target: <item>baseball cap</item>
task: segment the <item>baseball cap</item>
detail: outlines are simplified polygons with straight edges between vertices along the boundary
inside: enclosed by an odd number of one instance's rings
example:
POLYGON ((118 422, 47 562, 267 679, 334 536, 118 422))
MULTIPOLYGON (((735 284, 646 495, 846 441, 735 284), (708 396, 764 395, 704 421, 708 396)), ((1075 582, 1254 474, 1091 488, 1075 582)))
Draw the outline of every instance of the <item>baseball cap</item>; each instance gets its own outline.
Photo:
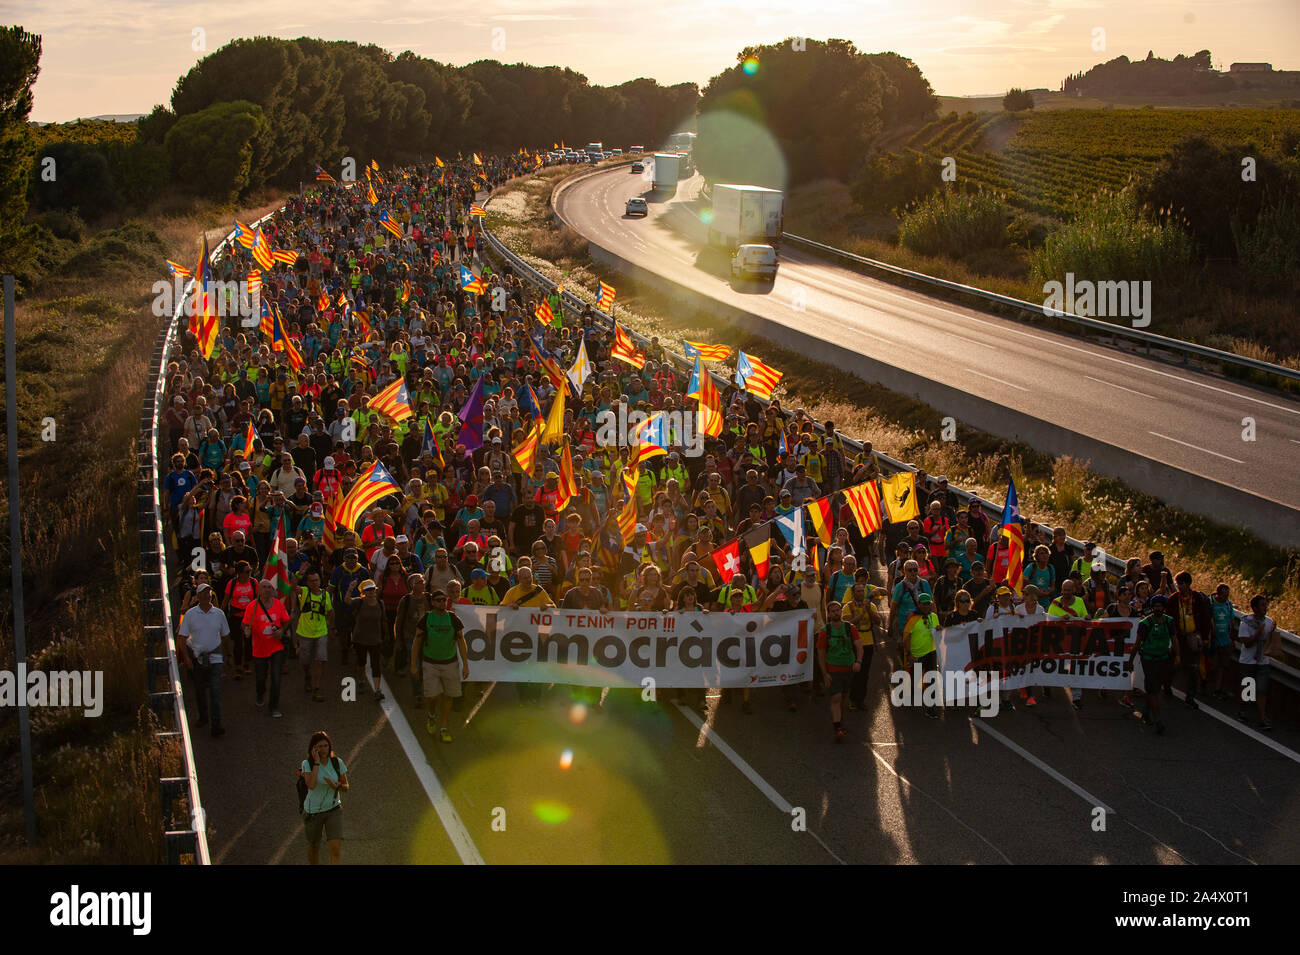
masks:
POLYGON ((251 464, 247 461, 242 461, 238 466, 239 470, 244 471, 251 471, 251 464))
POLYGON ((1006 586, 1001 586, 997 588, 996 595, 1000 595, 1005 594, 1009 595, 1012 594, 1012 590, 1006 586))
POLYGON ((635 527, 635 533, 647 533, 648 531, 646 525, 639 523, 635 527))
POLYGON ((323 467, 326 469, 335 469, 335 459, 331 456, 327 456, 324 460, 323 467))
POLYGON ((545 475, 545 479, 557 479, 558 481, 559 475, 556 471, 548 471, 545 475))
POLYGON ((196 594, 201 593, 205 591, 211 590, 210 584, 204 583, 200 583, 196 588, 196 594))
POLYGON ((409 542, 409 538, 404 534, 399 535, 395 538, 395 542, 401 544, 399 543, 409 542))
POLYGON ((1162 606, 1168 606, 1168 598, 1163 594, 1157 593, 1150 598, 1150 604, 1153 606, 1158 603, 1162 606))
POLYGON ((920 593, 917 598, 917 603, 920 604, 932 603, 932 596, 928 593, 920 593))
POLYGON ((472 508, 477 506, 478 502, 478 497, 474 494, 469 494, 465 500, 465 505, 472 508))
POLYGON ((488 576, 487 572, 481 568, 476 568, 471 571, 471 579, 486 579, 488 576))
POLYGON ((367 579, 361 583, 359 589, 363 592, 375 589, 376 585, 373 580, 367 579))

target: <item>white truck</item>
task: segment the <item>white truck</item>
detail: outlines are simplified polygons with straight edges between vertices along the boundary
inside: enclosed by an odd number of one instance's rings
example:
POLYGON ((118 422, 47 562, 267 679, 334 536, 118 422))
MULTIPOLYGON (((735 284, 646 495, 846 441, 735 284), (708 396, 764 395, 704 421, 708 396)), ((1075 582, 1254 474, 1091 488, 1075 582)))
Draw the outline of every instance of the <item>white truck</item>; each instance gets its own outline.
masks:
POLYGON ((753 185, 729 184, 714 184, 712 192, 712 218, 709 224, 708 237, 709 244, 723 247, 733 251, 747 243, 754 243, 778 246, 782 232, 783 208, 783 194, 779 190, 753 185))
POLYGON ((603 154, 604 150, 603 143, 599 142, 591 142, 586 145, 585 151, 591 161, 598 161, 603 158, 603 154))
POLYGON ((675 153, 654 153, 652 188, 657 191, 661 190, 670 192, 675 191, 680 176, 681 157, 675 153))

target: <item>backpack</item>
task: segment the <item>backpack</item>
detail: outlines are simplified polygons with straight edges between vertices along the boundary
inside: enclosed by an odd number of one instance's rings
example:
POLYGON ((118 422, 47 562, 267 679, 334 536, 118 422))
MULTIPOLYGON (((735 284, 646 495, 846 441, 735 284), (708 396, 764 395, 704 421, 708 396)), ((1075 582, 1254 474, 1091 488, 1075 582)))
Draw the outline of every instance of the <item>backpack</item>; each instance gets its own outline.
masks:
MULTIPOLYGON (((296 787, 300 814, 304 812, 305 800, 309 791, 303 771, 298 769, 296 787)), ((331 755, 330 761, 337 776, 342 776, 338 759, 336 755, 331 755)))

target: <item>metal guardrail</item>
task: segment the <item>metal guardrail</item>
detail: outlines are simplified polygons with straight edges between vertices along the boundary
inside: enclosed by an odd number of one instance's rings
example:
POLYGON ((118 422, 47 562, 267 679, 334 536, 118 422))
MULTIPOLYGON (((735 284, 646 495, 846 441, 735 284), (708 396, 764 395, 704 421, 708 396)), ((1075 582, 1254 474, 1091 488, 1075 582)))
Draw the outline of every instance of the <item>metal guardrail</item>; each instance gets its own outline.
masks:
MULTIPOLYGON (((484 229, 482 234, 488 246, 513 268, 536 285, 553 290, 556 284, 529 265, 509 249, 495 236, 484 229)), ((1002 507, 984 499, 976 494, 950 486, 949 490, 964 507, 972 500, 976 501, 985 515, 994 526, 1001 521, 1002 507)), ((1300 669, 1281 661, 1273 660, 1274 678, 1281 684, 1294 691, 1300 692, 1300 669)), ((919 468, 872 449, 883 472, 890 474, 906 471, 916 473, 919 468)), ((1285 651, 1300 658, 1300 637, 1288 631, 1280 630, 1285 651)), ((665 349, 666 353, 683 373, 689 373, 695 363, 681 354, 665 349)), ((1127 566, 1125 561, 1107 554, 1106 561, 1108 571, 1118 577, 1122 575, 1127 566)), ((1073 558, 1084 556, 1084 542, 1067 536, 1067 543, 1073 558)), ((566 291, 562 296, 564 301, 580 311, 589 308, 588 303, 566 291)), ((845 446, 859 452, 864 448, 861 442, 836 430, 836 434, 845 446)), ((612 327, 612 320, 599 311, 593 312, 605 327, 612 327)), ((718 382, 724 385, 730 384, 730 380, 709 370, 710 375, 718 382)), ((636 332, 629 329, 633 338, 643 345, 648 344, 648 339, 636 332)), ((596 174, 594 170, 581 173, 565 182, 570 182, 596 174)), ((824 434, 824 428, 819 422, 814 425, 818 433, 824 434)), ((1093 322, 1109 330, 1114 326, 1093 322)), ((1239 620, 1245 615, 1238 610, 1235 617, 1239 620)), ((792 238, 799 241, 799 237, 785 235, 787 239, 792 238)), ((1027 307, 1034 307, 1027 303, 1018 303, 1027 307)), ((1006 299, 1010 302, 1020 302, 1014 299, 1006 299)), ((759 399, 762 404, 767 405, 767 401, 759 399)), ((1162 336, 1149 336, 1160 340, 1162 336)), ((1135 334, 1146 335, 1135 330, 1135 334)), ((489 196, 484 205, 491 201, 489 196)), ((1300 381, 1300 374, 1295 375, 1300 381)), ((1173 342, 1172 338, 1164 340, 1173 342)))
MULTIPOLYGON (((160 406, 166 385, 166 369, 178 337, 179 323, 194 283, 189 279, 171 317, 160 332, 153 354, 153 364, 141 414, 141 435, 138 442, 138 497, 142 582, 142 619, 147 653, 146 672, 150 706, 159 717, 170 716, 173 729, 158 732, 159 741, 175 741, 180 745, 183 775, 160 779, 166 862, 179 865, 187 855, 198 865, 212 864, 207 841, 207 816, 202 804, 178 658, 165 543, 169 530, 162 521, 159 417, 165 409, 160 406), (187 827, 172 809, 177 800, 184 800, 190 812, 187 827), (161 691, 154 688, 161 677, 165 685, 161 691)), ((210 260, 219 262, 233 232, 212 249, 210 260)))
POLYGON ((970 286, 942 279, 858 255, 799 236, 783 232, 782 239, 790 244, 829 258, 840 260, 859 270, 883 274, 888 277, 926 285, 1034 315, 1040 318, 1048 317, 1066 321, 1078 326, 1082 332, 1092 331, 1102 334, 1125 338, 1144 344, 1149 352, 1152 347, 1182 355, 1185 365, 1189 355, 1214 361, 1220 364, 1263 373, 1285 380, 1300 383, 1300 370, 1294 369, 1201 345, 1107 322, 1065 311, 1045 310, 1044 306, 970 286))

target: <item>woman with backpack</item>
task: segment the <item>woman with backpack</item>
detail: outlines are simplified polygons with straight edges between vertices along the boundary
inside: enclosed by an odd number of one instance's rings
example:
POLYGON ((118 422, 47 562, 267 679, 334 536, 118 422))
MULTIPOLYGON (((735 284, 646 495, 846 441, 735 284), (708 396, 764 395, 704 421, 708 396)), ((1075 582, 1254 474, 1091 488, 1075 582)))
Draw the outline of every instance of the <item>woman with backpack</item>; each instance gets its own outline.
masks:
POLYGON ((298 790, 308 846, 308 862, 313 865, 320 864, 319 849, 322 834, 326 839, 331 865, 342 865, 341 846, 343 831, 341 793, 350 790, 346 764, 334 753, 330 737, 322 730, 311 735, 308 750, 308 758, 302 762, 299 774, 298 790))

